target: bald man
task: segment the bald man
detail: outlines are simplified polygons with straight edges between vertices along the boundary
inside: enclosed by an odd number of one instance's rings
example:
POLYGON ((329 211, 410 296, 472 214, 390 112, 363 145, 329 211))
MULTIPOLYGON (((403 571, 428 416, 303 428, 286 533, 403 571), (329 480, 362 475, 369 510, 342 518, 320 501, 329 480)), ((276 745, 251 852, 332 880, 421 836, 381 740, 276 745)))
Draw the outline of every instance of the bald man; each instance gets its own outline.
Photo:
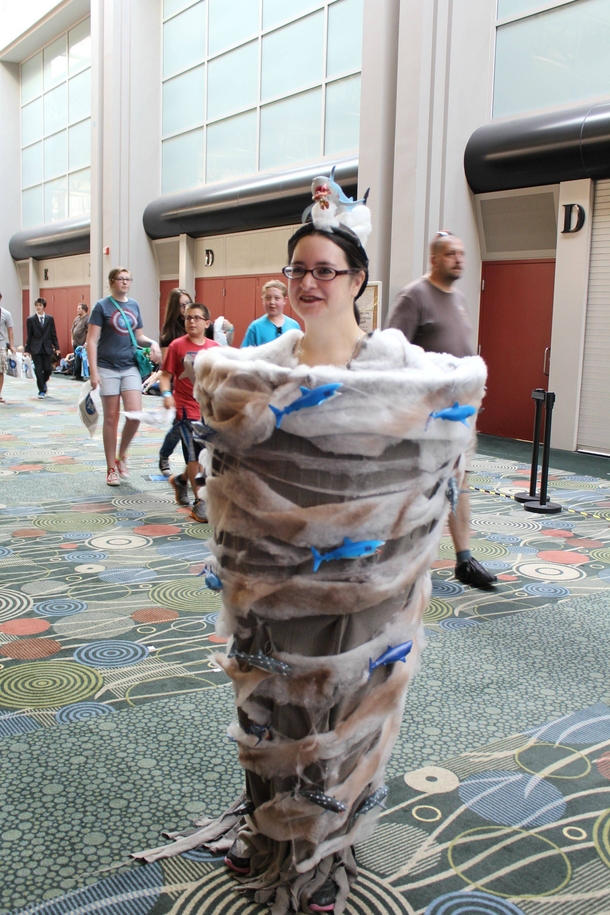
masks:
MULTIPOLYGON (((387 325, 401 330, 409 341, 430 352, 449 353, 457 357, 471 356, 475 353, 473 329, 467 312, 465 296, 452 285, 462 276, 464 265, 464 247, 461 240, 448 231, 439 231, 430 242, 430 267, 428 273, 401 290, 393 301, 387 325)), ((470 503, 468 491, 464 489, 460 494, 456 510, 449 515, 449 526, 456 554, 455 576, 460 582, 482 589, 489 589, 498 579, 471 556, 470 503)), ((466 455, 466 472, 470 472, 470 463, 476 451, 476 433, 474 429, 471 445, 466 455)))

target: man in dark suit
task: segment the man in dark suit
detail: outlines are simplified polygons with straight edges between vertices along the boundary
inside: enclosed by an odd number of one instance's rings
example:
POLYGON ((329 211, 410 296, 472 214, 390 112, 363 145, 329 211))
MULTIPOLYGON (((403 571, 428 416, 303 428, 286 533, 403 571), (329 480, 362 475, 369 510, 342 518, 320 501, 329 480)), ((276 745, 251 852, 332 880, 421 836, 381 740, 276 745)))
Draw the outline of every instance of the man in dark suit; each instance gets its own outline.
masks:
POLYGON ((27 318, 27 340, 24 350, 32 355, 38 390, 38 398, 44 399, 47 389, 47 383, 52 371, 52 354, 60 355, 59 346, 53 316, 45 314, 46 306, 46 301, 43 297, 35 300, 36 314, 27 318))

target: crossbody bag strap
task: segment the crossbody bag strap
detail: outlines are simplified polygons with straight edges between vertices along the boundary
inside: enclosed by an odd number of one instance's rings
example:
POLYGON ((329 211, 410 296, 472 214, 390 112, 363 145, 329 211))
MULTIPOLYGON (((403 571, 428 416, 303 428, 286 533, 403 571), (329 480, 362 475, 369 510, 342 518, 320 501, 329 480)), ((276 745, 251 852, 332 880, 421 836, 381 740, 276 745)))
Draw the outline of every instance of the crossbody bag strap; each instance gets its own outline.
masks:
POLYGON ((137 341, 133 332, 130 321, 126 317, 125 313, 117 301, 111 296, 109 296, 110 299, 117 308, 123 317, 133 345, 137 350, 138 346, 137 341))

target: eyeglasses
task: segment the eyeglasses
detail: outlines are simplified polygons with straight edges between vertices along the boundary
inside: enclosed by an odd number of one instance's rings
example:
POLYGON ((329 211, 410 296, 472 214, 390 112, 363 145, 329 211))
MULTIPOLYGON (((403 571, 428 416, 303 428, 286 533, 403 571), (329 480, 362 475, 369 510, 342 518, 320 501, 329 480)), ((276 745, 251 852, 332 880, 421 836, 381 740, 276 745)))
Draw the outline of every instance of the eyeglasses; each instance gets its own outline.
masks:
POLYGON ((330 267, 322 266, 311 269, 307 269, 298 265, 290 265, 282 268, 282 273, 289 279, 302 279, 307 273, 311 273, 314 278, 321 281, 332 281, 336 276, 352 274, 358 272, 352 269, 344 270, 336 270, 330 267))
POLYGON ((117 277, 114 282, 125 283, 130 283, 132 282, 132 278, 130 277, 117 277))
POLYGON ((199 315, 188 315, 185 317, 185 321, 204 321, 209 320, 199 315))

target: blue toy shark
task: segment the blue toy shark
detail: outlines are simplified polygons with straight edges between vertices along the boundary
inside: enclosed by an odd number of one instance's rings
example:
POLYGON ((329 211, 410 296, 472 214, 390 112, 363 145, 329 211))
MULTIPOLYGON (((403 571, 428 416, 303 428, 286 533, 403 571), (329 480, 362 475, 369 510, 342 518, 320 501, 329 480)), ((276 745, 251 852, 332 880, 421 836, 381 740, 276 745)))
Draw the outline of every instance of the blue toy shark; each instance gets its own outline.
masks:
POLYGON ((300 388, 302 396, 293 402, 283 410, 280 410, 269 403, 269 407, 276 416, 276 428, 280 427, 283 417, 293 412, 319 405, 332 397, 337 395, 338 389, 342 387, 342 383, 330 383, 310 389, 302 386, 300 388))
POLYGON ((456 401, 453 406, 439 411, 433 412, 429 415, 429 419, 440 419, 455 422, 460 422, 469 428, 470 427, 466 419, 476 413, 476 409, 472 406, 468 405, 461 405, 456 401))
POLYGON ((374 661, 370 658, 369 663, 369 677, 376 668, 385 665, 392 664, 398 661, 406 662, 406 658, 410 652, 413 646, 413 641, 411 640, 394 647, 388 646, 388 649, 374 661))
POLYGON ((207 588, 213 591, 218 592, 222 591, 222 583, 218 576, 211 570, 207 568, 203 570, 204 578, 207 588))
POLYGON ((354 542, 346 537, 344 540, 343 545, 329 552, 322 554, 313 547, 311 549, 314 559, 314 567, 313 572, 317 571, 322 562, 340 559, 351 559, 371 555, 378 551, 385 543, 385 541, 377 540, 366 540, 354 542))

